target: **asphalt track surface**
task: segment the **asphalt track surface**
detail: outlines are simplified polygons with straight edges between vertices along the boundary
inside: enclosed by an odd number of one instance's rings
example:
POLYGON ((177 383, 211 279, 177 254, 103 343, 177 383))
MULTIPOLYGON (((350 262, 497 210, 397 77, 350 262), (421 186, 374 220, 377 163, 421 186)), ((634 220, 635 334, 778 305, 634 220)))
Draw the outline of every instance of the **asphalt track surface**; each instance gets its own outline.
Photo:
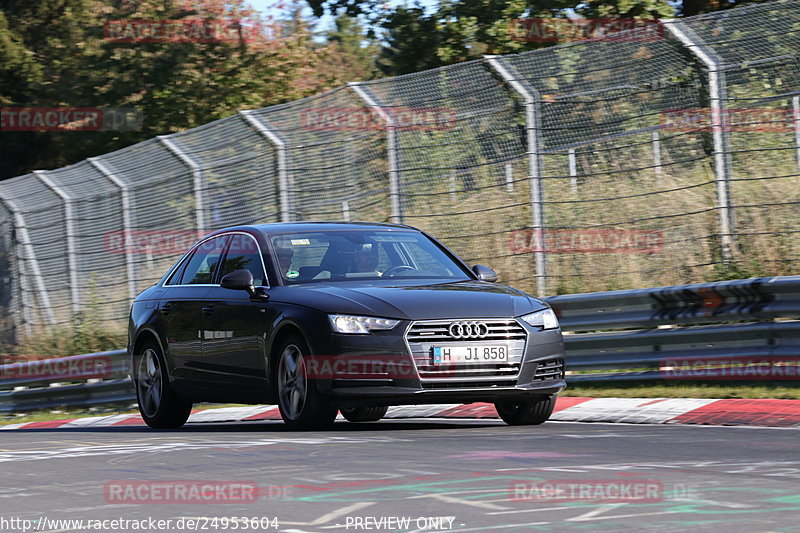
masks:
MULTIPOLYGON (((699 426, 549 422, 539 427, 510 427, 494 420, 405 419, 363 424, 337 422, 330 431, 305 433, 287 431, 280 421, 188 425, 179 431, 155 431, 140 427, 36 429, 4 432, 0 446, 0 522, 2 531, 22 531, 23 519, 40 531, 77 531, 78 527, 52 520, 153 520, 151 531, 273 531, 294 532, 383 531, 700 531, 753 532, 800 531, 800 446, 798 429, 699 426), (234 492, 204 492, 201 501, 183 494, 179 503, 165 503, 164 485, 191 481, 213 482, 218 487, 259 486, 259 493, 243 502, 222 501, 234 492), (244 523, 230 517, 276 520, 244 523), (173 520, 159 530, 158 520, 173 520), (135 494, 131 487, 147 487, 135 494)), ((127 524, 127 529, 108 522, 105 531, 149 530, 127 524)))

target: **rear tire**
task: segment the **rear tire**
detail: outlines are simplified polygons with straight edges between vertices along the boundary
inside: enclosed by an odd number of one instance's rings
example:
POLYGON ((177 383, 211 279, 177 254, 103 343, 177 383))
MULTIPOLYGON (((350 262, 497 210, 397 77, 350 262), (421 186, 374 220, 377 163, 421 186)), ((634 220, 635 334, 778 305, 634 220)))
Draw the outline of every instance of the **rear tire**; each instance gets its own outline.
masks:
POLYGON ((343 417, 350 422, 371 422, 378 421, 385 416, 388 410, 388 406, 375 406, 371 407, 343 408, 339 410, 343 417))
POLYGON ((155 429, 175 429, 184 425, 191 413, 192 403, 180 399, 172 390, 166 370, 165 360, 159 346, 154 341, 149 341, 141 347, 141 353, 134 356, 134 381, 140 414, 147 425, 155 429))
POLYGON ((530 398, 509 400, 495 402, 495 407, 501 419, 509 425, 515 426, 520 425, 536 425, 541 424, 548 420, 552 413, 555 406, 556 399, 556 395, 548 395, 530 398))
POLYGON ((301 336, 292 336, 285 340, 279 347, 276 373, 274 382, 276 395, 281 416, 285 424, 291 428, 301 430, 325 428, 333 424, 337 413, 337 408, 320 396, 314 381, 309 381, 305 361, 306 357, 310 356, 310 351, 301 336))

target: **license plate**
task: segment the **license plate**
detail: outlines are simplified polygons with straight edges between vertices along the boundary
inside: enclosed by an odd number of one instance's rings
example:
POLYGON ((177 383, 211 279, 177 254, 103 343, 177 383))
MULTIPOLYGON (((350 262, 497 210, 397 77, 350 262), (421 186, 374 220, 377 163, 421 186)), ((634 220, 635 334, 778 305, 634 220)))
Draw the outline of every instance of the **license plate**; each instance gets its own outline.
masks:
POLYGON ((505 345, 495 345, 491 346, 433 346, 433 364, 472 363, 481 363, 504 362, 508 362, 508 347, 505 345))

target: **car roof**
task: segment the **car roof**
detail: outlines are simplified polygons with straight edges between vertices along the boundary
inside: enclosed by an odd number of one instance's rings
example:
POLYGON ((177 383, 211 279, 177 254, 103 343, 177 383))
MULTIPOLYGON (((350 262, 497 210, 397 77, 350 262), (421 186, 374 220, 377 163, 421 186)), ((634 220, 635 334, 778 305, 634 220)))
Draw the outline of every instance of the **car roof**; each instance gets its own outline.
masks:
POLYGON ((407 225, 375 222, 308 221, 310 222, 297 222, 254 224, 250 225, 234 226, 217 230, 210 235, 238 230, 241 231, 260 232, 267 235, 274 234, 281 234, 297 232, 307 232, 333 230, 404 230, 419 231, 418 229, 407 225))

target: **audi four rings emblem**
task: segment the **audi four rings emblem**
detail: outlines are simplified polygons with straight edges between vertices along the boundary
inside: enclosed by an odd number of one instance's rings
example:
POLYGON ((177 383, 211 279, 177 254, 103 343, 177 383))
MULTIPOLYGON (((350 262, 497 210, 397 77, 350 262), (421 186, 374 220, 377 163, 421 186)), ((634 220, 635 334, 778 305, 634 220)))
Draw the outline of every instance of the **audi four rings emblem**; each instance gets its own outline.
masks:
POLYGON ((470 321, 470 322, 465 321, 463 322, 455 322, 449 325, 448 331, 450 336, 457 339, 479 339, 487 337, 489 330, 487 323, 470 321))

